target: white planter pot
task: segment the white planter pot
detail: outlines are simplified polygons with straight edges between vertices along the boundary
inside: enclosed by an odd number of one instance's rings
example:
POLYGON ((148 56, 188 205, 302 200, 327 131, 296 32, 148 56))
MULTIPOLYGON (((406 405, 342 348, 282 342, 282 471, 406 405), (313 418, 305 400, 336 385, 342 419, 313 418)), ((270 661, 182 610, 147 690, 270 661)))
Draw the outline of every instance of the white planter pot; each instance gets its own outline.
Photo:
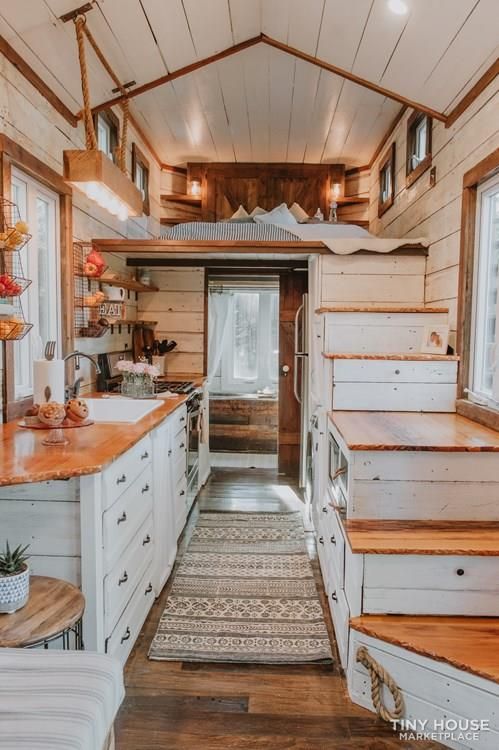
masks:
POLYGON ((6 576, 0 576, 0 613, 12 613, 22 608, 27 602, 29 595, 29 567, 26 565, 24 570, 17 574, 6 576))

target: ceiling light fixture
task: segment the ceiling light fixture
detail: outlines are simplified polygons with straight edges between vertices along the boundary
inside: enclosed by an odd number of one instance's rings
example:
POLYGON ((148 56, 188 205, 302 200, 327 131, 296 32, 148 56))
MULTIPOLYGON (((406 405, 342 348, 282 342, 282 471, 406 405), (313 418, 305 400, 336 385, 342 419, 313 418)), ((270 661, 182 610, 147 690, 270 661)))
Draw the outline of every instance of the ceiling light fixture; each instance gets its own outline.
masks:
POLYGON ((407 3, 402 0, 388 0, 388 6, 390 10, 394 13, 398 15, 405 15, 409 9, 407 3))

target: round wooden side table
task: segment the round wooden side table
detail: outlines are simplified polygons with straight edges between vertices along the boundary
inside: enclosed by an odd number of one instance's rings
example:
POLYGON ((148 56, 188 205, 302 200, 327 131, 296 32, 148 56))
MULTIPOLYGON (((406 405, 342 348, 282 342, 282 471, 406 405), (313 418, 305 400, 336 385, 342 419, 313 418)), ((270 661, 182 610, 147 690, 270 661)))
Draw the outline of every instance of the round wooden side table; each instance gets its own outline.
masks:
POLYGON ((12 614, 0 614, 0 647, 27 648, 43 645, 47 648, 49 643, 61 638, 63 650, 71 650, 71 635, 74 635, 74 650, 83 650, 82 629, 81 622, 85 606, 85 600, 80 590, 72 584, 56 578, 33 575, 30 578, 30 590, 28 602, 23 608, 12 614))

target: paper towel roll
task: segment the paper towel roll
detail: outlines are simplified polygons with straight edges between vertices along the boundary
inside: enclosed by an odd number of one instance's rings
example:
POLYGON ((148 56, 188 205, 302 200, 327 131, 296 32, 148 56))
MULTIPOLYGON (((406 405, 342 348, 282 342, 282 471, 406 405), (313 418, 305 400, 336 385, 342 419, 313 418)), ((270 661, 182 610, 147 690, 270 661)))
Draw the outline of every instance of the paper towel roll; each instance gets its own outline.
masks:
POLYGON ((65 365, 64 361, 55 359, 50 361, 44 359, 33 361, 33 393, 34 403, 41 404, 46 402, 45 390, 47 386, 51 389, 50 400, 64 403, 65 377, 65 365))

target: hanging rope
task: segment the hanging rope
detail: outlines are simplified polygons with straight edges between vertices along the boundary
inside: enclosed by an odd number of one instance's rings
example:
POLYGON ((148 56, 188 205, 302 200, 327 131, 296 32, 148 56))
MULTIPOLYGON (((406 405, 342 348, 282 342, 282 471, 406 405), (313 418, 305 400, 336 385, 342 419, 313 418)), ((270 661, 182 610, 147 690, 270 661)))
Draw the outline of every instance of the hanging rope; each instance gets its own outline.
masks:
MULTIPOLYGON (((106 59, 89 29, 84 15, 80 15, 75 20, 81 75, 84 109, 83 109, 87 149, 97 149, 97 141, 90 103, 88 76, 85 51, 84 36, 88 40, 100 62, 122 95, 127 95, 127 91, 106 59)), ((127 98, 122 104, 123 116, 120 141, 117 151, 117 162, 122 172, 126 174, 126 153, 129 116, 129 102, 127 98)))
POLYGON ((386 722, 391 722, 400 719, 404 712, 404 704, 403 697, 400 690, 388 672, 372 657, 363 645, 357 649, 356 661, 359 662, 369 671, 371 680, 371 695, 372 701, 378 715, 386 722), (390 691, 394 701, 394 709, 391 711, 387 709, 383 702, 382 689, 384 683, 390 691))
POLYGON ((97 142, 91 109, 87 66, 86 61, 84 34, 86 20, 85 16, 81 15, 74 20, 75 25, 78 49, 81 76, 81 80, 83 100, 83 114, 87 149, 97 149, 97 142))

